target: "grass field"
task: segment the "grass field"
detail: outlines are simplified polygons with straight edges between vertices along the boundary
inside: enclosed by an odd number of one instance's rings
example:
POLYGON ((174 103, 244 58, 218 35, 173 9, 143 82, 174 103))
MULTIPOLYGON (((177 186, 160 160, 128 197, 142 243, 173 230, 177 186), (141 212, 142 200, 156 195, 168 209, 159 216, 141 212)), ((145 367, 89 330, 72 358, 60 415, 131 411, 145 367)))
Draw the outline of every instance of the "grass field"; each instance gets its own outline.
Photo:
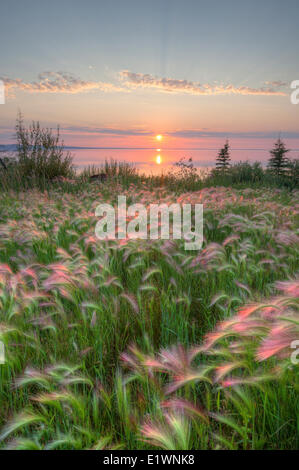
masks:
POLYGON ((237 189, 219 186, 188 192, 164 185, 154 189, 148 181, 124 186, 114 180, 99 184, 85 184, 72 191, 57 185, 46 191, 31 190, 1 193, 0 220, 0 338, 5 344, 6 362, 0 366, 0 445, 6 448, 29 449, 223 449, 296 449, 299 443, 298 365, 291 361, 291 342, 299 339, 299 191, 278 189, 237 189), (95 236, 95 208, 102 200, 116 205, 118 194, 127 195, 128 203, 179 202, 204 204, 204 247, 200 252, 185 251, 183 241, 161 240, 100 241, 95 236))

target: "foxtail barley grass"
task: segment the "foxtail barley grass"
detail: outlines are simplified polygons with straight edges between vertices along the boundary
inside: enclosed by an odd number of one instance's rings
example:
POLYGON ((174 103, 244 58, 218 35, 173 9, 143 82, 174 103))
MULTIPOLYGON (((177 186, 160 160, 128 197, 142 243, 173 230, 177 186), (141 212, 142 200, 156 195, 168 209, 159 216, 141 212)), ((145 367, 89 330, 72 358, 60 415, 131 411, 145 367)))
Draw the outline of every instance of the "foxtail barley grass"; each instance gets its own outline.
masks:
POLYGON ((3 193, 0 215, 0 340, 4 343, 6 362, 0 366, 0 439, 2 448, 31 449, 146 449, 155 447, 165 449, 294 449, 298 447, 298 366, 291 361, 291 342, 298 339, 299 193, 269 190, 214 187, 176 194, 166 185, 153 189, 140 179, 134 184, 129 168, 112 167, 109 183, 89 184, 83 181, 73 190, 65 191, 65 185, 55 185, 45 191, 33 190, 3 193), (186 252, 182 241, 151 240, 100 241, 95 238, 95 207, 102 201, 116 203, 118 194, 126 195, 129 202, 141 202, 146 205, 156 202, 204 203, 204 247, 200 252, 186 252))

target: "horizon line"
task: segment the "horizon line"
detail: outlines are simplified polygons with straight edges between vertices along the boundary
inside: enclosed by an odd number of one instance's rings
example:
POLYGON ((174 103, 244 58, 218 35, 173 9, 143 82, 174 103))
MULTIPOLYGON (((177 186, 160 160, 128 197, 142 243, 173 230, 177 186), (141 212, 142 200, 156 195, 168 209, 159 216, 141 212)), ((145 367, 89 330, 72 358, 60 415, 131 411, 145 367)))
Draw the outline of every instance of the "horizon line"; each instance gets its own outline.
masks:
MULTIPOLYGON (((106 147, 76 146, 64 145, 64 149, 69 150, 149 150, 158 152, 169 151, 219 151, 219 147, 215 148, 215 147, 211 148, 207 147, 192 147, 188 148, 184 147, 169 148, 165 147, 158 150, 157 147, 106 147)), ((239 148, 241 147, 234 148, 230 146, 230 150, 235 151, 245 151, 243 150, 252 151, 268 151, 272 148, 239 148)), ((12 148, 16 147, 16 144, 0 144, 0 149, 3 148, 8 147, 12 148)), ((299 151, 299 148, 295 148, 293 149, 289 149, 289 151, 299 151)))

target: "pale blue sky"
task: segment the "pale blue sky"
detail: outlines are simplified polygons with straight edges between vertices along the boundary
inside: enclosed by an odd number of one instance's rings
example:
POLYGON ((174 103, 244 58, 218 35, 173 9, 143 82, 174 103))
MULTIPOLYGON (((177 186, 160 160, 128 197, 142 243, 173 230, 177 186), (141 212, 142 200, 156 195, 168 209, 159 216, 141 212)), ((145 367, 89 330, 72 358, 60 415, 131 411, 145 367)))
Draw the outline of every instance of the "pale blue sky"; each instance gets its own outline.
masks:
POLYGON ((61 1, 53 0, 49 2, 32 0, 20 1, 11 0, 1 4, 1 73, 31 79, 42 70, 72 70, 77 73, 87 73, 86 68, 90 65, 97 67, 97 78, 102 78, 107 74, 105 67, 115 72, 125 69, 164 76, 182 77, 198 81, 223 80, 233 80, 237 83, 256 82, 260 80, 291 79, 298 72, 299 4, 298 0, 226 1, 129 0, 125 1, 113 0, 61 1))

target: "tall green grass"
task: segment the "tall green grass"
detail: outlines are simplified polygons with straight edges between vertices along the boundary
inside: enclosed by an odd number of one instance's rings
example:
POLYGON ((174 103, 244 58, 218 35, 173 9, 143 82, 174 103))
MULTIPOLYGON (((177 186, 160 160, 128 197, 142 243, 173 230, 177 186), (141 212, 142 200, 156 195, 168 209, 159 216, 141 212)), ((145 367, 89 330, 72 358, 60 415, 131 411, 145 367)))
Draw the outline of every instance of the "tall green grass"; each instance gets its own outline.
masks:
POLYGON ((219 188, 212 187, 180 194, 179 198, 165 185, 151 189, 146 179, 132 183, 129 170, 120 176, 117 167, 111 179, 102 184, 81 182, 75 191, 68 191, 64 183, 49 186, 46 191, 33 190, 3 193, 0 216, 0 339, 6 345, 6 363, 0 366, 0 437, 2 447, 22 449, 145 448, 188 449, 226 448, 231 449, 293 449, 298 447, 297 369, 290 361, 291 349, 287 346, 266 358, 257 354, 269 339, 272 329, 288 321, 291 326, 287 331, 290 342, 298 332, 298 291, 297 284, 299 252, 298 215, 299 200, 297 191, 219 188), (182 241, 169 240, 100 241, 95 238, 95 208, 102 200, 115 203, 118 194, 125 194, 130 202, 199 202, 204 204, 204 246, 201 252, 186 252, 182 241), (246 329, 236 313, 252 302, 257 305, 251 324, 246 329), (233 337, 230 321, 241 324, 233 337), (261 304, 274 307, 274 311, 265 311, 261 304), (291 284, 279 285, 275 283, 291 279, 291 284), (222 383, 230 379, 239 379, 238 383, 222 383), (277 301, 278 289, 285 289, 277 301))
MULTIPOLYGON (((42 191, 60 187, 69 192, 77 192, 84 189, 91 184, 102 184, 99 180, 92 181, 91 176, 101 173, 105 175, 111 184, 119 184, 126 188, 133 184, 140 189, 145 185, 150 190, 163 187, 178 194, 187 191, 196 191, 207 187, 220 186, 241 188, 277 188, 291 191, 299 187, 298 168, 297 160, 293 161, 288 172, 283 175, 278 176, 262 168, 261 163, 240 162, 232 165, 224 171, 213 169, 215 170, 196 169, 191 163, 191 166, 181 161, 174 165, 172 169, 159 175, 147 175, 139 172, 133 164, 126 162, 121 162, 111 159, 106 161, 100 166, 88 166, 81 172, 75 172, 74 168, 64 171, 60 164, 56 165, 54 159, 49 167, 47 162, 41 166, 38 172, 32 170, 32 166, 36 165, 35 159, 29 164, 20 164, 20 160, 15 160, 4 158, 8 169, 0 168, 0 191, 17 191, 37 188, 42 191)), ((68 165, 70 157, 66 155, 65 165, 68 165)), ((31 161, 32 157, 27 157, 27 162, 31 161)))

